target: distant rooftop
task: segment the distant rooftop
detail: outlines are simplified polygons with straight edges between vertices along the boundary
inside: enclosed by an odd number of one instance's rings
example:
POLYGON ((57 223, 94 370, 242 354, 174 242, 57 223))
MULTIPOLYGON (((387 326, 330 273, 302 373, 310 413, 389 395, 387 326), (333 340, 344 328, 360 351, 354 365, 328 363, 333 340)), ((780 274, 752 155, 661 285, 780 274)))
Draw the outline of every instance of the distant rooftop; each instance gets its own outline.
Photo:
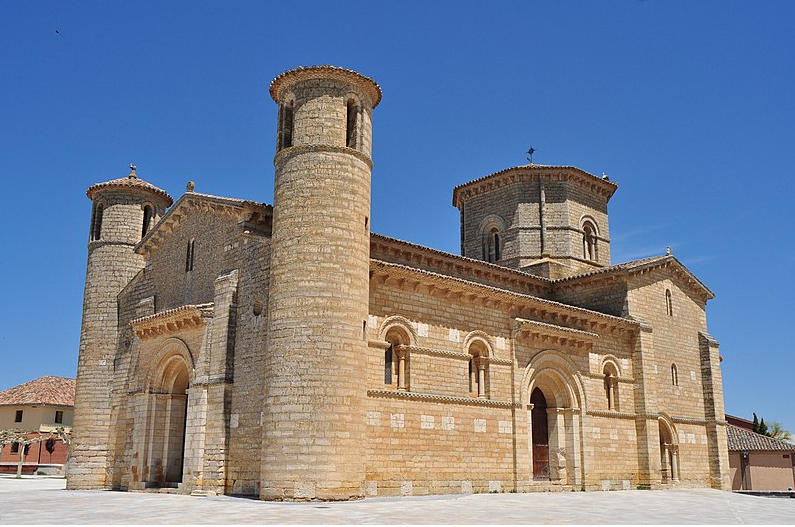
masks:
POLYGON ((0 406, 29 406, 33 405, 44 406, 74 406, 75 390, 76 379, 52 376, 45 376, 0 392, 0 406))
POLYGON ((795 452, 795 444, 753 432, 737 426, 729 424, 727 427, 728 447, 728 451, 740 451, 744 450, 751 451, 784 451, 795 452))

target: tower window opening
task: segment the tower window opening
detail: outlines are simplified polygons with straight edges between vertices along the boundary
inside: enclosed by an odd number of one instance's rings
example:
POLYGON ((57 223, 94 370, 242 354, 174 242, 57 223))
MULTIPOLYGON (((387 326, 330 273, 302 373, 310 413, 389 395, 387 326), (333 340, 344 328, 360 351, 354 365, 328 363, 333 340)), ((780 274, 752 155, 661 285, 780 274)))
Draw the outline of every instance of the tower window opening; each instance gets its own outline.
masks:
POLYGON ((595 261, 598 259, 597 248, 597 239, 595 226, 590 222, 586 221, 583 225, 583 258, 590 261, 595 261))
POLYGON ((195 238, 190 238, 187 245, 187 249, 185 267, 185 272, 190 272, 193 270, 194 262, 195 238))
POLYGON ((281 149, 293 146, 293 133, 294 111, 294 102, 290 100, 283 103, 280 107, 278 121, 277 146, 277 151, 281 150, 281 149))
POLYGON ((669 316, 673 316, 672 299, 672 295, 670 290, 666 289, 665 293, 666 307, 666 311, 668 315, 669 316))
POLYGON ((486 241, 484 245, 485 260, 489 262, 496 262, 500 260, 501 256, 500 235, 497 227, 492 227, 488 232, 486 241))
POLYGON ((358 116, 360 112, 359 105, 354 99, 349 99, 346 106, 346 146, 350 148, 358 148, 357 133, 358 116))
POLYGON ((95 203, 91 221, 90 236, 91 241, 99 240, 101 235, 101 231, 104 208, 103 204, 99 203, 95 203))
POLYGON ((671 375, 672 385, 675 386, 679 386, 678 381, 678 372, 676 364, 672 364, 671 367, 671 375))
POLYGON ((146 235, 150 228, 153 216, 153 209, 151 205, 146 205, 143 210, 143 218, 142 231, 141 235, 142 237, 146 235))

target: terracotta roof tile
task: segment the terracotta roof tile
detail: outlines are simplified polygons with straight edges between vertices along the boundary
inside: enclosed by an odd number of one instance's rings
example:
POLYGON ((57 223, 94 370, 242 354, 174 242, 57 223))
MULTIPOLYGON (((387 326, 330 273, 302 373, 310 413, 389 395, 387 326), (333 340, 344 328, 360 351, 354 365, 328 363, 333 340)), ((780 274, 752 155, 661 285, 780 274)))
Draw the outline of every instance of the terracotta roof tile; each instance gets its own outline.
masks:
POLYGON ((0 392, 0 406, 44 405, 57 406, 74 406, 75 390, 76 379, 51 376, 45 376, 0 392))
POLYGON ((285 80, 291 77, 301 77, 308 78, 321 75, 326 75, 330 74, 339 77, 358 83, 366 92, 371 99, 374 108, 378 105, 382 97, 382 92, 381 88, 373 79, 353 70, 326 64, 324 65, 310 66, 293 68, 282 73, 275 77, 271 83, 269 89, 270 94, 273 99, 278 102, 280 91, 285 80))
POLYGON ((744 450, 753 451, 786 451, 795 452, 795 444, 756 433, 730 424, 727 426, 728 446, 728 451, 740 451, 744 450))
POLYGON ((166 199, 167 203, 166 206, 170 206, 173 202, 173 198, 168 193, 149 183, 136 177, 129 176, 95 184, 88 188, 86 192, 89 199, 93 199, 94 194, 100 190, 111 188, 137 188, 142 190, 146 190, 166 199))

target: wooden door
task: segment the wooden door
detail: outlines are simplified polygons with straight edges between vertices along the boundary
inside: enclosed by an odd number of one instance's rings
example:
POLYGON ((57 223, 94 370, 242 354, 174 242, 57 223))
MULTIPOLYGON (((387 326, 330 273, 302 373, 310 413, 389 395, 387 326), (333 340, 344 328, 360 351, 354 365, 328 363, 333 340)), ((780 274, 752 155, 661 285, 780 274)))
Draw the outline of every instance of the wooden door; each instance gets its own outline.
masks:
POLYGON ((549 442, 547 412, 547 406, 545 398, 541 391, 537 388, 532 392, 531 399, 533 406, 531 417, 532 419, 532 446, 533 468, 533 476, 535 480, 550 480, 549 449, 549 442))

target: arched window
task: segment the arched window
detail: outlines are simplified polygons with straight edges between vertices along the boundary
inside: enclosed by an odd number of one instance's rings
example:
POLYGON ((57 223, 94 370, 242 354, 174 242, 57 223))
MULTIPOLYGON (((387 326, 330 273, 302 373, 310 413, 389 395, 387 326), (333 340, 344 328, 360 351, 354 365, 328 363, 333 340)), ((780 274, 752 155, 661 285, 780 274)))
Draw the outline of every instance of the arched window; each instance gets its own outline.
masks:
POLYGON ((470 356, 469 365, 469 379, 468 384, 471 397, 488 398, 488 363, 489 365, 488 356, 489 354, 488 349, 482 341, 476 340, 470 346, 468 351, 470 356))
POLYGON ((358 148, 358 135, 360 107, 359 103, 354 99, 352 98, 347 101, 346 135, 346 146, 350 148, 358 148))
POLYGON ((146 235, 149 230, 150 229, 153 217, 153 210, 152 206, 148 204, 144 206, 143 213, 142 233, 141 234, 142 237, 146 235))
POLYGON ((92 241, 100 239, 101 235, 101 231, 104 208, 103 204, 99 203, 95 203, 94 206, 92 216, 90 232, 90 240, 92 241))
POLYGON ((665 292, 666 310, 666 311, 669 316, 673 316, 672 299, 672 295, 670 290, 666 288, 665 292))
POLYGON ((293 146, 293 134, 294 112, 294 102, 291 98, 285 100, 280 106, 278 120, 277 147, 277 151, 281 150, 281 149, 293 146))
POLYGON ((407 347, 410 341, 405 330, 399 326, 393 326, 387 333, 385 339, 390 345, 384 352, 384 385, 397 386, 397 391, 408 391, 409 387, 409 355, 407 347), (395 362, 397 362, 397 366, 395 369, 395 362))
POLYGON ((498 228, 493 226, 487 232, 483 250, 484 252, 484 260, 488 262, 496 262, 500 260, 501 256, 500 236, 498 228))
POLYGON ((589 221, 585 221, 583 224, 583 258, 590 261, 595 261, 598 259, 597 246, 597 231, 595 225, 589 221))
POLYGON ((603 371, 604 375, 604 387, 608 410, 619 411, 618 373, 616 367, 611 363, 609 362, 605 364, 603 371))
POLYGON ((671 375, 672 385, 674 386, 678 386, 678 372, 677 367, 674 363, 671 366, 671 375))

